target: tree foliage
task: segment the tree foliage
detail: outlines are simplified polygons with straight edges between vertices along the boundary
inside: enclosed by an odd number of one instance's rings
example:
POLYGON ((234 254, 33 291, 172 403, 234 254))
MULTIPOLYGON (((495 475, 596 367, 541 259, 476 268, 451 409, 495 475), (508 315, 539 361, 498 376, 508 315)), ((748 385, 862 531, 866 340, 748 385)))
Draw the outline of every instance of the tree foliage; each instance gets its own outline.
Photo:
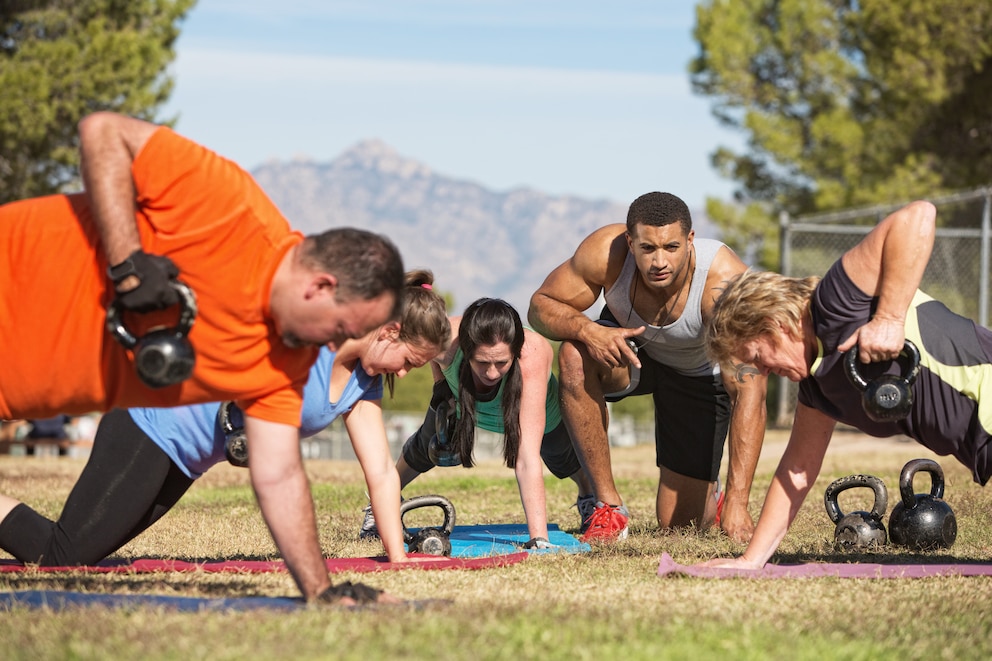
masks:
POLYGON ((152 120, 156 111, 167 99, 174 83, 164 70, 174 57, 173 45, 179 34, 178 26, 196 0, 6 0, 0 4, 0 120, 0 203, 59 191, 75 180, 78 163, 77 122, 93 111, 110 110, 152 120))
POLYGON ((748 141, 743 155, 722 147, 711 158, 719 173, 739 183, 737 206, 710 200, 706 211, 731 236, 729 242, 739 250, 759 249, 764 264, 777 252, 777 212, 798 214, 912 199, 989 184, 992 168, 992 32, 992 4, 987 0, 705 0, 697 6, 696 38, 701 53, 689 64, 693 90, 714 99, 714 114, 725 124, 742 130, 748 141))

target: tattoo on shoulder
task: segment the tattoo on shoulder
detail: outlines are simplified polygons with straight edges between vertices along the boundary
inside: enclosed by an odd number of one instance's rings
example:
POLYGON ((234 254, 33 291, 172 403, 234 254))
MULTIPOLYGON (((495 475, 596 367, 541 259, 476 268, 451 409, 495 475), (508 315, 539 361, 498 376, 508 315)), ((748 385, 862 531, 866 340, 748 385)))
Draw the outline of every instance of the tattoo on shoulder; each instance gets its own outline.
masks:
POLYGON ((753 365, 742 363, 738 363, 734 365, 735 371, 735 378, 738 383, 742 383, 759 375, 760 373, 753 365))

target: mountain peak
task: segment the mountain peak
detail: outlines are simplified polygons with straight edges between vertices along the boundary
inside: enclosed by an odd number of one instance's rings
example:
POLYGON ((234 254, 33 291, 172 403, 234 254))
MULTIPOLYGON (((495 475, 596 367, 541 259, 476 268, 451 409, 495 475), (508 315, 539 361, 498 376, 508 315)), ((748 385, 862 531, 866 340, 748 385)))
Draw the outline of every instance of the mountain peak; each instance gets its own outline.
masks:
POLYGON ((433 175, 432 170, 422 163, 402 156, 393 148, 379 139, 367 139, 356 144, 344 152, 334 161, 334 165, 342 168, 368 170, 397 176, 403 179, 420 178, 428 178, 433 175))

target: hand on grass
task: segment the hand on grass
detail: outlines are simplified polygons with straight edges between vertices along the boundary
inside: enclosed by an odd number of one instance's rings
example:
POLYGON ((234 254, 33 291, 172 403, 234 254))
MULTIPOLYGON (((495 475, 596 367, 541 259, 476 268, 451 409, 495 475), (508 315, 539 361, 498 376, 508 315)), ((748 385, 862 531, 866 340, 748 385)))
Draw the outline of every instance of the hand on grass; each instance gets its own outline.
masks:
POLYGON ((728 500, 725 504, 721 517, 720 525, 721 530, 725 532, 731 539, 739 543, 746 543, 750 541, 754 531, 754 523, 752 517, 745 507, 736 506, 728 500))
POLYGON ((335 605, 346 606, 362 605, 372 603, 380 603, 395 604, 403 602, 399 598, 383 591, 361 583, 353 583, 349 581, 344 581, 325 589, 317 598, 318 602, 335 605))

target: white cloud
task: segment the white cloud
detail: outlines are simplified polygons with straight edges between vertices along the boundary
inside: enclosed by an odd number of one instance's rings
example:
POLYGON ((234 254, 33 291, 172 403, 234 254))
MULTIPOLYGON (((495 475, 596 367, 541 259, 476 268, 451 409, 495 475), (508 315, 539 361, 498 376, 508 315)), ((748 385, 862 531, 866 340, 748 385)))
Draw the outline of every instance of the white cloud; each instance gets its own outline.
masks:
POLYGON ((559 94, 590 97, 635 99, 644 97, 687 98, 691 96, 685 75, 649 74, 615 71, 562 69, 530 66, 496 66, 375 58, 345 57, 239 51, 191 47, 179 52, 174 70, 183 85, 211 84, 296 85, 334 84, 364 86, 394 85, 404 87, 440 86, 460 89, 489 90, 502 94, 508 91, 515 96, 530 94, 546 96, 559 94))

